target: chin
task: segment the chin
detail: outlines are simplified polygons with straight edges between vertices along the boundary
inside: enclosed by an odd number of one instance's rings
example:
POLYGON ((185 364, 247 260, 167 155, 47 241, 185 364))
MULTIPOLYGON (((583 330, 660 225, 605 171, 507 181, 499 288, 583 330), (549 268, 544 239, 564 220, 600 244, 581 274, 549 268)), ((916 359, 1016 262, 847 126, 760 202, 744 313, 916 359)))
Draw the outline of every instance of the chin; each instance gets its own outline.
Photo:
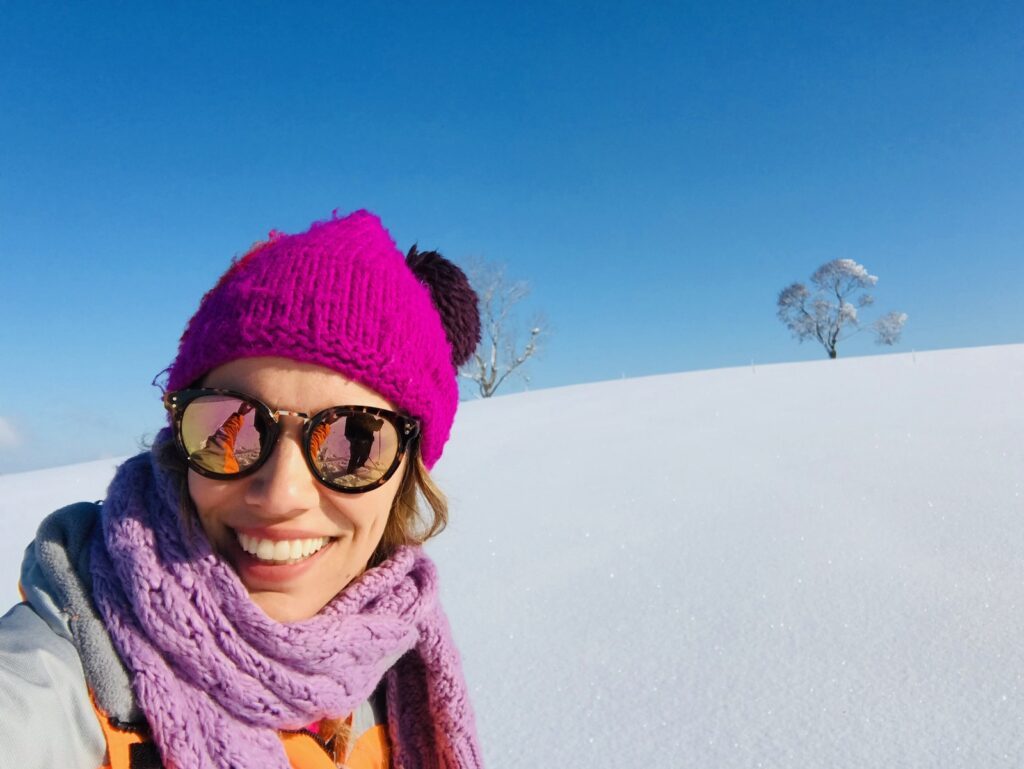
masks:
POLYGON ((278 593, 261 591, 249 594, 252 600, 272 620, 282 623, 291 623, 306 620, 313 617, 328 603, 330 599, 322 601, 306 599, 300 600, 285 593, 278 593))

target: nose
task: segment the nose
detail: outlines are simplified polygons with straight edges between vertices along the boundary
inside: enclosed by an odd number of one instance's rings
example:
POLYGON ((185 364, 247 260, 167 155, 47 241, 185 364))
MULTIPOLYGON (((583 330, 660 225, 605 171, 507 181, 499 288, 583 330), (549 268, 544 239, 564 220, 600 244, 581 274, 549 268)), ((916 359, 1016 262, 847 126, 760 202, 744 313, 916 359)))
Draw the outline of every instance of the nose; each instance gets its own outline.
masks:
POLYGON ((284 426, 271 455, 249 480, 245 495, 245 501, 252 509, 260 511, 267 519, 282 520, 294 517, 319 504, 319 488, 305 461, 301 446, 301 425, 284 426))

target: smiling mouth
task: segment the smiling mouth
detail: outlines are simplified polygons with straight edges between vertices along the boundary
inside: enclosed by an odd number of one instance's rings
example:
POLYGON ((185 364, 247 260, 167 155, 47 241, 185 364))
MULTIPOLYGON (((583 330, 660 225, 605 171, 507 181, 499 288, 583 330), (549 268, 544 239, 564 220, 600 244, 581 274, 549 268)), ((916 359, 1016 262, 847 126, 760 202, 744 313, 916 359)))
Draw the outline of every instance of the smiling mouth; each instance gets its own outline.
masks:
POLYGON ((240 546, 245 552, 264 563, 284 565, 298 563, 310 557, 319 551, 331 541, 331 537, 319 537, 303 539, 275 540, 255 538, 236 531, 235 534, 240 546))

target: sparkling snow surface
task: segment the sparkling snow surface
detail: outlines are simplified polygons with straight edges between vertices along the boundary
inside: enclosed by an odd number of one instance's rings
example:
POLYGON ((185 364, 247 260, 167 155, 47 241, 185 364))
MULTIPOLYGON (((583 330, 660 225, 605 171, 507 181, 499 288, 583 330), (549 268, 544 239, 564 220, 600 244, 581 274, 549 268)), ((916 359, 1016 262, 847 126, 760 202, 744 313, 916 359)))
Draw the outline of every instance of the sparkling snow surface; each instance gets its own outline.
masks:
MULTIPOLYGON (((452 524, 429 548, 441 567, 446 602, 473 692, 484 751, 490 767, 972 767, 1024 766, 1024 345, 1004 346, 699 372, 567 387, 464 404, 436 478, 450 496, 452 524)), ((112 470, 110 461, 0 477, 3 585, 11 603, 21 552, 40 516, 64 502, 101 497, 112 470)))

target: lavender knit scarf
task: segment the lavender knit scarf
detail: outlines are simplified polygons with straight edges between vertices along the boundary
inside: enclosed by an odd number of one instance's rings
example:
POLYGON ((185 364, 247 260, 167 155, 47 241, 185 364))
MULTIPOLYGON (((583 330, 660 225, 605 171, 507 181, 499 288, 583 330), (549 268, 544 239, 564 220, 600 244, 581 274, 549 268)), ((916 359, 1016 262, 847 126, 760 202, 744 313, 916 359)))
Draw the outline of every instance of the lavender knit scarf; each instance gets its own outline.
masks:
POLYGON ((275 623, 252 602, 233 569, 214 552, 198 527, 195 534, 185 534, 179 522, 178 482, 143 453, 119 468, 101 510, 102 537, 95 538, 92 555, 94 601, 132 678, 134 691, 166 765, 179 769, 290 767, 276 730, 300 729, 325 717, 346 717, 385 680, 393 765, 396 769, 478 767, 482 764, 460 662, 439 602, 435 566, 419 548, 401 548, 392 558, 354 581, 314 618, 291 624, 275 623))

